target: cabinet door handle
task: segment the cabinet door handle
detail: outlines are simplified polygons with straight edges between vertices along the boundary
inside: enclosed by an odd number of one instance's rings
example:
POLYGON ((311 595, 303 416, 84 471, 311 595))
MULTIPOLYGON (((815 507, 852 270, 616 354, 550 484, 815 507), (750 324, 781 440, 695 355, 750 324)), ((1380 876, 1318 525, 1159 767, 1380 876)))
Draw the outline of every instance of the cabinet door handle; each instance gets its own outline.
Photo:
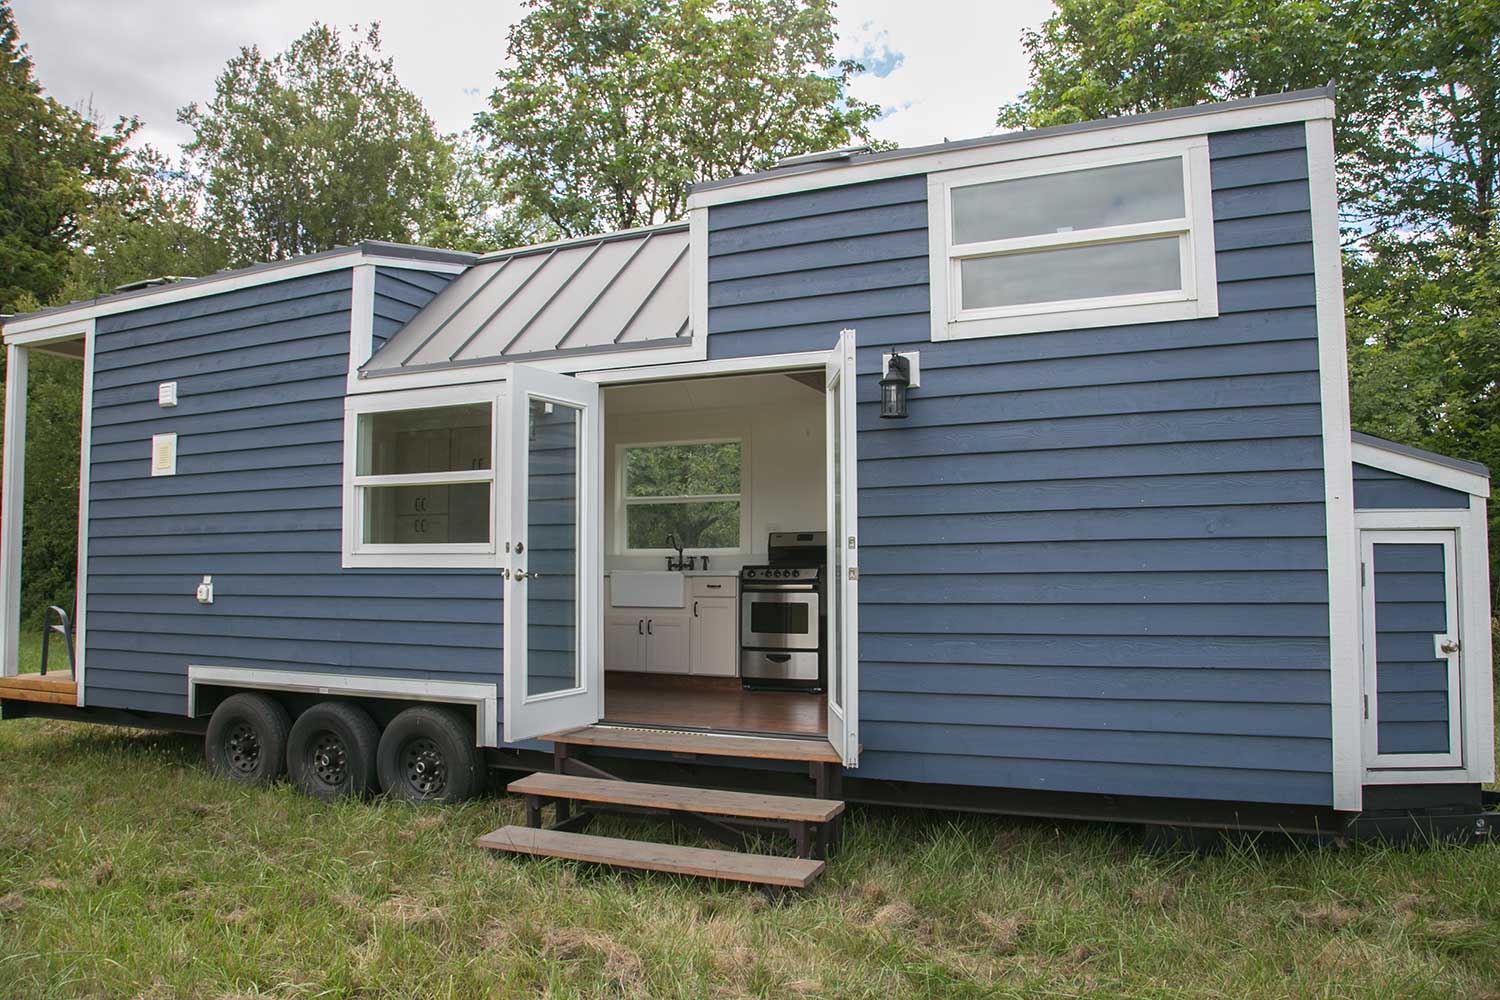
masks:
POLYGON ((699 602, 695 599, 693 606, 693 616, 698 618, 699 614, 698 608, 699 602))
POLYGON ((721 589, 723 585, 714 583, 709 583, 704 585, 708 589, 721 589))
POLYGON ((652 630, 653 620, 648 619, 646 622, 647 635, 651 635, 654 634, 652 630))
POLYGON ((638 635, 645 635, 644 628, 644 619, 638 621, 638 635))

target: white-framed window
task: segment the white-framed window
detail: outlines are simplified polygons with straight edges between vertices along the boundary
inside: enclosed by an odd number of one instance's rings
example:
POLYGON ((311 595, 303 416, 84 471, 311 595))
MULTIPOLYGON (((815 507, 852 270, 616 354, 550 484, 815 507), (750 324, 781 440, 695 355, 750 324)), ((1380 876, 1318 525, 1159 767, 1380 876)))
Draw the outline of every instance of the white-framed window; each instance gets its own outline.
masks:
POLYGON ((351 397, 346 401, 345 424, 343 563, 346 567, 497 567, 496 540, 500 535, 497 469, 501 468, 499 423, 501 390, 493 386, 462 390, 421 390, 382 396, 351 397))
POLYGON ((1197 137, 1023 160, 929 174, 933 339, 941 340, 1198 318, 1218 315, 1207 138, 1197 137))
POLYGON ((616 548, 624 555, 649 555, 673 551, 668 535, 682 548, 698 553, 728 553, 744 551, 748 513, 742 493, 747 457, 743 438, 723 439, 628 443, 616 447, 616 548))

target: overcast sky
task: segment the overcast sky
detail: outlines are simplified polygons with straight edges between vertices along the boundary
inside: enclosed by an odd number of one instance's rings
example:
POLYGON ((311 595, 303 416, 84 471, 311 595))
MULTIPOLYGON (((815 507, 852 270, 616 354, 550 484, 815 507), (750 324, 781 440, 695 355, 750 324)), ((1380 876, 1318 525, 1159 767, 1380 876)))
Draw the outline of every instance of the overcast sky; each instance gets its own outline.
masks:
MULTIPOLYGON (((106 122, 131 113, 144 120, 143 138, 173 154, 188 135, 174 118, 177 107, 211 98, 215 76, 242 45, 257 44, 267 54, 282 49, 315 19, 342 26, 381 21, 384 47, 404 85, 417 93, 443 132, 463 131, 492 90, 509 26, 521 15, 517 0, 449 0, 439 3, 381 0, 12 0, 22 37, 30 49, 39 81, 52 96, 73 107, 90 102, 106 122)), ((990 134, 997 107, 1023 89, 1027 64, 1020 43, 1021 29, 1039 24, 1051 9, 1048 0, 841 0, 839 55, 859 58, 871 69, 851 86, 855 95, 888 109, 873 131, 906 146, 990 134)))

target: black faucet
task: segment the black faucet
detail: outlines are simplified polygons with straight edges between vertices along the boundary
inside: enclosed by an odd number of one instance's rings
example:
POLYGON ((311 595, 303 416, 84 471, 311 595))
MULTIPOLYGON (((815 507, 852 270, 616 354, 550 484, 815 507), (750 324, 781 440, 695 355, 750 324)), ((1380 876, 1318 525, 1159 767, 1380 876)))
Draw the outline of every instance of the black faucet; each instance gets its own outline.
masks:
MULTIPOLYGON (((666 556, 668 571, 696 570, 697 557, 683 557, 683 547, 677 541, 674 534, 668 533, 665 540, 668 546, 676 549, 676 558, 670 555, 666 556)), ((707 560, 705 556, 705 565, 707 560)))

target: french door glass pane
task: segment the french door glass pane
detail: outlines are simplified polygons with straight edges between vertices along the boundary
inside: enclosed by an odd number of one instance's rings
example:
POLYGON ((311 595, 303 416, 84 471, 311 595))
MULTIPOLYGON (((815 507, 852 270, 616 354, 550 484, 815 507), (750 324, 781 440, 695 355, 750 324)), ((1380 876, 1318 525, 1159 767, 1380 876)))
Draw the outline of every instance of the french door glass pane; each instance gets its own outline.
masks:
POLYGON ((844 543, 845 527, 842 520, 843 512, 842 491, 844 487, 842 471, 842 449, 844 437, 842 395, 845 390, 842 375, 834 380, 829 389, 834 416, 830 443, 832 468, 832 520, 829 526, 833 543, 833 562, 827 588, 830 608, 827 639, 830 698, 835 707, 841 708, 843 704, 842 622, 846 551, 844 543))
POLYGON ((961 263, 962 309, 980 309, 1181 289, 1180 237, 1173 236, 964 259, 961 263))
POLYGON ((520 562, 531 575, 522 590, 527 602, 527 696, 534 696, 578 688, 582 683, 579 657, 577 592, 581 517, 579 507, 581 410, 568 404, 532 399, 529 405, 529 440, 527 462, 527 551, 520 562))

